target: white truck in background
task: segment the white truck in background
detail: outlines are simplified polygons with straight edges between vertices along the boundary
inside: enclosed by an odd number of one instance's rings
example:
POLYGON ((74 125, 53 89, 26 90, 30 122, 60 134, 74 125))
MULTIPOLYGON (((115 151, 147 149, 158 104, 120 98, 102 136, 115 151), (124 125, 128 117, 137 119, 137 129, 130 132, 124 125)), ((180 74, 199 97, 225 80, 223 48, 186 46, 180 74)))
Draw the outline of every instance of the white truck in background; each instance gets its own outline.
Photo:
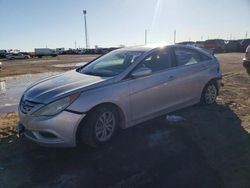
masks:
POLYGON ((42 58, 44 56, 50 56, 55 57, 59 54, 55 51, 57 50, 46 48, 35 48, 35 56, 39 57, 37 58, 42 58))

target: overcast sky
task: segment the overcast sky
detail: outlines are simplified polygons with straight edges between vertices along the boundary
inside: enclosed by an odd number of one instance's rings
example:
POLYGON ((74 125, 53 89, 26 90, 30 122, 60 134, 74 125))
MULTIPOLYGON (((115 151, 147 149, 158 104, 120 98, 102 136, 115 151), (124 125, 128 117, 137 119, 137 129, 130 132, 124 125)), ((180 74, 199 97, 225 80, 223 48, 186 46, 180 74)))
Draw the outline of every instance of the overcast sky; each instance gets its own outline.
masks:
POLYGON ((194 41, 203 39, 214 38, 235 39, 245 38, 247 31, 250 39, 250 0, 0 0, 0 49, 20 49, 24 51, 32 51, 36 48, 42 47, 57 48, 55 47, 75 48, 75 40, 78 47, 85 47, 84 32, 83 9, 87 9, 87 19, 89 39, 89 43, 92 48, 96 45, 101 47, 116 46, 123 44, 128 46, 135 45, 139 45, 144 43, 144 30, 148 30, 148 43, 165 42, 173 42, 173 31, 177 30, 177 41, 192 40, 194 41))

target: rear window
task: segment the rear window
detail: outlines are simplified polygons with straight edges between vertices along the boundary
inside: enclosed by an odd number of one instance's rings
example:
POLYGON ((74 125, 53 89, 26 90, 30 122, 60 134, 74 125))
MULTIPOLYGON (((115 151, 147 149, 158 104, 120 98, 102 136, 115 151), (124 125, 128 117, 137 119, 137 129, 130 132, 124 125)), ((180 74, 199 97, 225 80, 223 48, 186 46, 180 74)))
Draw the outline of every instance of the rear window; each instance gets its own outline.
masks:
POLYGON ((189 65, 194 64, 205 61, 211 60, 211 58, 200 52, 195 50, 184 48, 177 48, 176 47, 175 52, 176 59, 178 66, 185 65, 189 65))

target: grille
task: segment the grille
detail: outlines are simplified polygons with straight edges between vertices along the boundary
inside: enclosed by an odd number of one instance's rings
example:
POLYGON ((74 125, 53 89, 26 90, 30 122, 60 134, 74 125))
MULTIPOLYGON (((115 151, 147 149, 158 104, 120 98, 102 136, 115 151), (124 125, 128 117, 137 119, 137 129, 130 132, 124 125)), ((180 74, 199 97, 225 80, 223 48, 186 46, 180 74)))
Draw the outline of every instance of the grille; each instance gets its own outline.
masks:
POLYGON ((33 102, 25 100, 23 101, 21 101, 20 107, 21 111, 25 114, 29 113, 37 104, 38 106, 38 103, 33 102))

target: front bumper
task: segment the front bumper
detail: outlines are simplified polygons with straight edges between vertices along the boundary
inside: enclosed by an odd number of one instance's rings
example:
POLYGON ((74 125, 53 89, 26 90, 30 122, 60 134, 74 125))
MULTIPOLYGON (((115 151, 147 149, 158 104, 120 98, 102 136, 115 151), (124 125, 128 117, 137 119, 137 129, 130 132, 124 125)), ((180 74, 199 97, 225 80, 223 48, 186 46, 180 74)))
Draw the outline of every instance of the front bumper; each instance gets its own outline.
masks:
POLYGON ((17 130, 23 131, 23 134, 29 139, 39 144, 44 146, 65 147, 76 147, 76 131, 78 126, 80 122, 85 116, 85 114, 76 114, 68 111, 64 111, 57 115, 52 117, 44 117, 46 116, 37 117, 24 114, 19 110, 20 121, 17 130))

